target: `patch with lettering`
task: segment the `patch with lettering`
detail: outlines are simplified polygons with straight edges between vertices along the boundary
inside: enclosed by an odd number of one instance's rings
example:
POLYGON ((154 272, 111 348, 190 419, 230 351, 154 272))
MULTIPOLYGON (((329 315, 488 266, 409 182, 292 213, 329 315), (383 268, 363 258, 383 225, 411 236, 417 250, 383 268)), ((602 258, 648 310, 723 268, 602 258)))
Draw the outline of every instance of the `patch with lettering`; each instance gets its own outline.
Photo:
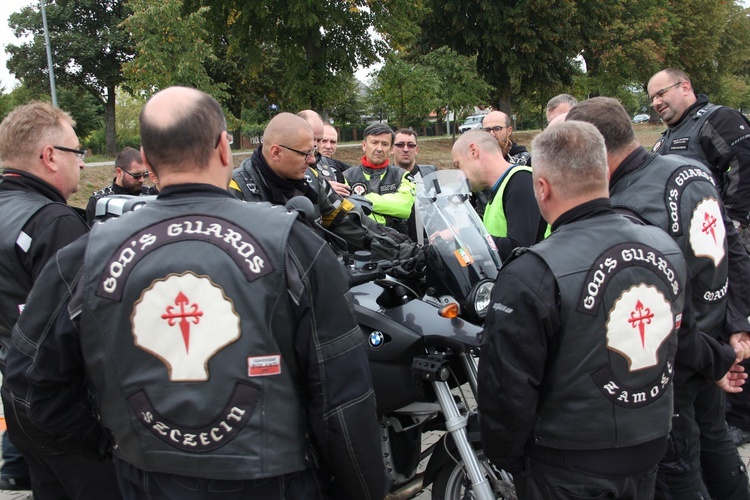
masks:
POLYGON ((687 186, 696 181, 701 181, 708 182, 715 187, 715 182, 712 176, 707 172, 699 167, 686 165, 675 170, 667 181, 665 193, 665 203, 668 209, 669 223, 669 233, 673 236, 681 236, 684 231, 680 204, 682 195, 687 186))
POLYGON ((664 143, 666 139, 662 137, 658 140, 657 141, 652 148, 652 152, 657 153, 658 153, 660 149, 664 143))
POLYGON ((276 375, 281 374, 281 356, 277 354, 278 355, 271 355, 248 357, 248 377, 254 377, 276 375))
MULTIPOLYGON (((195 427, 180 425, 166 418, 156 411, 144 391, 140 391, 129 397, 128 401, 140 422, 164 443, 182 451, 192 453, 206 453, 218 449, 232 441, 239 433, 248 421, 260 397, 260 389, 244 384, 237 384, 228 404, 210 424, 199 427, 195 427)), ((202 416, 195 416, 196 421, 206 417, 202 416)), ((187 419, 193 415, 186 415, 187 419)))
POLYGON ((713 263, 714 267, 718 266, 725 256, 725 246, 726 232, 720 206, 718 200, 712 197, 707 197, 697 204, 690 220, 689 235, 690 246, 695 256, 709 258, 713 263))
POLYGON ((592 374, 592 379, 603 395, 616 405, 627 408, 639 408, 651 404, 666 394, 674 375, 673 359, 676 348, 676 343, 672 343, 667 351, 667 360, 663 369, 659 375, 644 385, 636 387, 624 383, 615 376, 610 368, 606 366, 592 374))
POLYGON ((625 243, 614 246, 602 253, 594 262, 589 271, 584 282, 584 287, 579 298, 577 310, 588 315, 596 315, 610 281, 618 272, 632 266, 639 266, 648 268, 665 283, 672 294, 670 300, 674 300, 680 293, 681 287, 677 273, 673 266, 661 252, 651 247, 638 243, 625 243))
POLYGON ((223 289, 206 276, 198 276, 189 271, 179 275, 172 274, 163 279, 153 281, 134 304, 131 320, 135 345, 155 356, 165 364, 170 382, 205 381, 209 379, 208 363, 215 354, 241 337, 240 315, 235 311, 233 302, 225 294, 223 289))
POLYGON ((125 282, 136 265, 151 252, 168 244, 182 241, 195 240, 207 242, 223 250, 235 263, 249 283, 271 272, 273 268, 263 249, 251 235, 230 221, 216 217, 197 215, 182 216, 159 222, 140 230, 119 247, 110 258, 105 266, 96 294, 102 297, 117 301, 121 300, 125 282))
POLYGON ((687 151, 689 147, 689 143, 690 139, 689 137, 680 137, 682 138, 677 138, 673 140, 669 145, 667 151, 668 153, 672 153, 678 151, 687 151))

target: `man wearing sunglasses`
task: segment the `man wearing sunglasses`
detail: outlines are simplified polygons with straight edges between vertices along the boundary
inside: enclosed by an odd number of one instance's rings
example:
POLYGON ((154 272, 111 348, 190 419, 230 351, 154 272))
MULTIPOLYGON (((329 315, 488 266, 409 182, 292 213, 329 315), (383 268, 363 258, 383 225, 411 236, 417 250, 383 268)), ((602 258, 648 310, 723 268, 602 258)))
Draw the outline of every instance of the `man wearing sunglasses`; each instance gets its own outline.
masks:
MULTIPOLYGON (((4 375, 9 373, 5 365, 13 327, 26 307, 27 297, 33 285, 40 277, 41 271, 60 249, 89 231, 81 213, 66 204, 69 197, 78 190, 85 154, 74 130, 75 123, 71 116, 48 103, 34 102, 14 109, 0 124, 0 161, 4 169, 0 192, 0 206, 3 216, 0 221, 0 300, 0 369, 4 375)), ((11 413, 11 403, 4 397, 4 403, 9 435, 24 457, 31 473, 31 486, 35 500, 65 498, 82 499, 97 498, 119 498, 112 461, 87 458, 69 453, 41 453, 37 445, 28 441, 11 413)), ((14 486, 24 486, 23 468, 8 473, 3 467, 2 477, 14 486)), ((3 439, 3 457, 8 465, 11 442, 3 439)))
MULTIPOLYGON (((393 150, 393 155, 395 164, 410 173, 415 181, 418 182, 424 177, 437 170, 437 166, 427 164, 417 165, 417 156, 419 152, 419 147, 417 143, 418 135, 413 129, 403 128, 395 131, 395 140, 393 150)), ((413 206, 412 211, 407 223, 408 229, 408 236, 414 241, 418 241, 418 235, 416 230, 415 207, 413 206)))
POLYGON ((116 175, 111 185, 93 193, 90 198, 86 210, 86 216, 88 224, 93 224, 95 217, 95 213, 97 201, 101 198, 114 194, 140 195, 149 193, 149 188, 143 184, 148 178, 149 174, 141 159, 140 152, 134 148, 126 147, 117 156, 115 160, 115 169, 116 175))

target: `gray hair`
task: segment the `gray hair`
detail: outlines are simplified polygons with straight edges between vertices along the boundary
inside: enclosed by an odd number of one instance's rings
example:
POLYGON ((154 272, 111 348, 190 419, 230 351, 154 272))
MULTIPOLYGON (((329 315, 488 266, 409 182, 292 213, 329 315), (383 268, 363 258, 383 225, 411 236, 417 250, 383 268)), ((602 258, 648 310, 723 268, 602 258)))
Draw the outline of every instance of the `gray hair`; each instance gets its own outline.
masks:
POLYGON ((608 168, 605 144, 602 136, 594 126, 588 123, 573 120, 555 124, 536 136, 532 142, 534 161, 533 173, 535 178, 543 175, 566 199, 601 191, 608 192, 608 168))
POLYGON ((554 109, 561 104, 565 103, 569 104, 571 108, 577 104, 578 104, 578 100, 572 96, 568 94, 560 94, 555 96, 549 100, 546 106, 546 110, 550 111, 554 109))

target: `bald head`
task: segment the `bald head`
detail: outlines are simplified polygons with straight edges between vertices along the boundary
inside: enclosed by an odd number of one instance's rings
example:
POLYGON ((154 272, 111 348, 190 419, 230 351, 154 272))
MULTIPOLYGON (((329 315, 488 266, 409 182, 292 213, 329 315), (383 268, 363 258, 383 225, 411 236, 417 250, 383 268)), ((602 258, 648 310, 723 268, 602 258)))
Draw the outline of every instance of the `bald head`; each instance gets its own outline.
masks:
POLYGON ((495 182, 510 165, 504 158, 501 150, 494 137, 489 133, 479 130, 470 130, 461 135, 452 148, 452 157, 454 168, 460 169, 466 176, 473 191, 477 192, 492 186, 495 182))
POLYGON ((475 144, 480 149, 487 152, 495 152, 500 154, 501 152, 496 140, 490 135, 485 132, 478 130, 469 130, 460 136, 456 141, 453 147, 453 151, 464 153, 469 149, 470 144, 475 144))
POLYGON ((268 166, 280 177, 291 180, 299 180, 304 179, 308 168, 315 163, 316 159, 314 155, 315 147, 312 130, 308 122, 298 116, 288 113, 279 113, 269 123, 264 132, 261 152, 268 166))
POLYGON ((180 87, 170 87, 154 95, 145 105, 140 116, 141 142, 145 158, 158 176, 162 167, 183 170, 201 170, 207 167, 212 152, 216 147, 222 133, 226 128, 226 122, 220 106, 217 101, 207 94, 192 88, 180 87))
POLYGON ((313 110, 303 110, 298 113, 297 112, 297 116, 303 118, 309 124, 313 131, 315 143, 319 148, 320 142, 323 138, 324 134, 324 123, 321 117, 318 113, 313 110))
POLYGON ((482 124, 482 128, 488 128, 492 126, 498 125, 506 127, 510 127, 511 123, 508 115, 501 111, 492 111, 483 117, 482 124))
POLYGON ((482 123, 483 130, 490 133, 498 143, 504 155, 507 155, 512 146, 511 138, 512 128, 510 118, 504 113, 500 111, 493 111, 484 116, 482 123))
POLYGON ((310 131, 311 127, 307 121, 297 115, 289 113, 279 113, 270 121, 265 130, 263 136, 263 145, 282 144, 290 138, 295 137, 302 131, 310 131))

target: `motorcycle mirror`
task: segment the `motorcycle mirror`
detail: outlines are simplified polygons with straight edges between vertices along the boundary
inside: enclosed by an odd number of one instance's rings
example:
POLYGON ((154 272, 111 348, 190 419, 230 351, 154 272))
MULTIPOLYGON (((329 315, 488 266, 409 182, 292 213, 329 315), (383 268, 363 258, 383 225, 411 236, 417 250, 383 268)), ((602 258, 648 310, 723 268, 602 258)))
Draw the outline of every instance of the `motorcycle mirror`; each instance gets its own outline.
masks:
POLYGON ((290 211, 296 211, 302 215, 307 220, 311 222, 315 221, 315 210, 311 200, 304 196, 296 196, 287 201, 285 207, 290 211))

